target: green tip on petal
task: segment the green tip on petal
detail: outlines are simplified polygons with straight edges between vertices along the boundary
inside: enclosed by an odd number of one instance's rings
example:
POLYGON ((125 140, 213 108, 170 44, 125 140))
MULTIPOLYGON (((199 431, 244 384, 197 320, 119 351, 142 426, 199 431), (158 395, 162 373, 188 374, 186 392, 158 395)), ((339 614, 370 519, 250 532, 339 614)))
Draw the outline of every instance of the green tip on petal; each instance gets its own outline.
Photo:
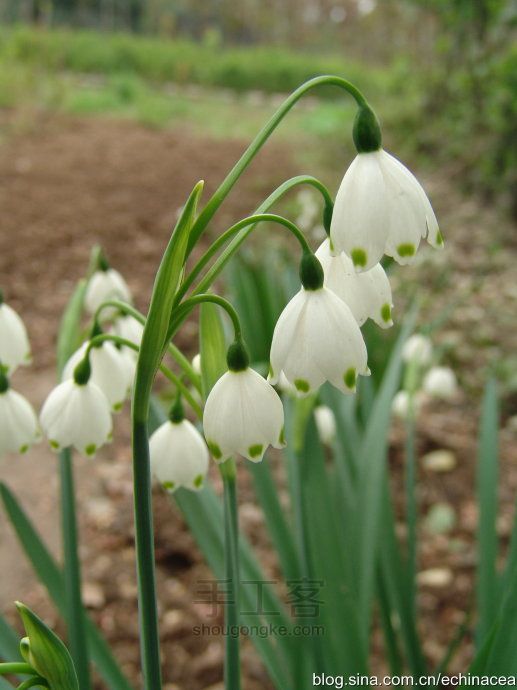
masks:
POLYGON ((169 491, 173 491, 175 487, 175 483, 172 481, 165 481, 162 483, 162 487, 166 490, 169 491))
POLYGON ((54 450, 58 450, 60 448, 60 444, 58 441, 50 439, 49 442, 50 447, 54 450))
POLYGON ((438 230, 436 235, 435 244, 439 247, 443 247, 444 245, 444 239, 442 234, 440 230, 438 230))
POLYGON ((119 412, 122 410, 123 406, 123 402, 117 402, 112 406, 113 412, 119 412))
POLYGON ((27 444, 25 444, 20 447, 19 452, 21 454, 26 454, 29 449, 29 445, 27 444))
POLYGON ((408 243, 404 243, 397 246, 397 251, 398 255, 402 258, 414 256, 416 249, 414 244, 408 243))
POLYGON ((356 369, 352 367, 347 370, 344 375, 343 379, 346 387, 352 390, 355 388, 357 376, 356 369))
POLYGON ((391 305, 387 303, 386 303, 382 306, 381 311, 381 316, 383 320, 383 321, 387 323, 391 321, 392 317, 392 313, 391 305))
POLYGON ((91 457, 92 456, 96 454, 97 448, 96 444, 89 444, 89 445, 85 447, 85 451, 86 455, 91 457))
POLYGON ((208 440, 207 444, 210 451, 214 458, 214 459, 219 460, 222 458, 222 452, 220 448, 217 443, 208 440))
POLYGON ((351 258, 353 263, 355 267, 365 267, 367 263, 367 253, 364 249, 356 248, 351 251, 351 258))
POLYGON ((203 485, 204 481, 204 476, 201 474, 196 476, 193 482, 193 484, 196 489, 200 489, 203 485))
POLYGON ((286 445, 285 431, 285 427, 282 427, 279 436, 278 443, 282 445, 286 445))
POLYGON ((310 386, 309 382, 303 379, 294 379, 294 384, 297 390, 298 391, 302 393, 308 393, 310 390, 310 386))
POLYGON ((263 452, 264 448, 262 444, 254 444, 248 448, 248 451, 251 458, 257 458, 261 456, 263 452))

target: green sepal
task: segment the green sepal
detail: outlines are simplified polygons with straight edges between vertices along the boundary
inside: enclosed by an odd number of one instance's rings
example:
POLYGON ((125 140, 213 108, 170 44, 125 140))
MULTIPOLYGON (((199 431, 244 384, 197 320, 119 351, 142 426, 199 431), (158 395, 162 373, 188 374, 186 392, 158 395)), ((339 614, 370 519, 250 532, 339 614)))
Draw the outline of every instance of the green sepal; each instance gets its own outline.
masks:
POLYGON ((228 349, 226 359, 229 370, 235 372, 244 371, 249 367, 250 359, 247 349, 242 340, 238 339, 233 342, 228 349))
POLYGON ((353 130, 353 139, 358 153, 365 153, 377 151, 382 147, 382 136, 379 122, 375 113, 367 104, 359 108, 354 121, 353 130))
POLYGON ((16 605, 26 631, 27 637, 22 639, 20 646, 21 653, 26 662, 32 666, 39 675, 46 679, 51 690, 79 690, 78 680, 72 659, 65 645, 43 622, 36 614, 22 603, 17 601, 16 605))
POLYGON ((307 290, 317 290, 323 287, 324 279, 324 272, 321 264, 317 257, 311 252, 306 251, 303 254, 300 264, 299 274, 303 287, 307 290))

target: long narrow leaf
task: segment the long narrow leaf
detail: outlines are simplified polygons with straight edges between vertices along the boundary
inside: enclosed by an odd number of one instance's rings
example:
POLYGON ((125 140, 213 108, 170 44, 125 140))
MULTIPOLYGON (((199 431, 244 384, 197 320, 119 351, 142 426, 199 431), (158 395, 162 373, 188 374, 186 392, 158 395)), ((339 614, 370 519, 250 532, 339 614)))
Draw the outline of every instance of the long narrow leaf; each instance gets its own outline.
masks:
MULTIPOLYGON (((50 597, 62 615, 66 613, 66 606, 63 574, 16 498, 5 484, 0 483, 0 495, 7 513, 25 553, 32 565, 40 581, 46 588, 50 597)), ((100 674, 112 690, 133 690, 131 685, 120 669, 105 640, 91 619, 87 615, 86 620, 86 629, 92 658, 100 674)))
POLYGON ((22 660, 20 653, 19 646, 20 637, 4 618, 0 614, 0 659, 11 662, 22 660))
POLYGON ((477 492, 479 508, 478 541, 477 598, 478 622, 477 635, 478 643, 482 642, 489 633, 497 612, 498 600, 498 587, 496 565, 498 550, 498 542, 496 525, 497 515, 498 465, 498 429, 499 425, 497 391, 495 381, 491 380, 486 385, 481 418, 477 467, 477 492))

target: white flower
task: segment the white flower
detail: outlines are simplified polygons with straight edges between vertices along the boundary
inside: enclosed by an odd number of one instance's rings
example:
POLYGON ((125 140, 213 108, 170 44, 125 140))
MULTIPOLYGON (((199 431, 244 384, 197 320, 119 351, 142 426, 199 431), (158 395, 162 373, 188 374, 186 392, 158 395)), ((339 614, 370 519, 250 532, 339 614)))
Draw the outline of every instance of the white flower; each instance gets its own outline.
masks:
POLYGON ((330 251, 330 243, 327 238, 315 253, 323 267, 325 276, 325 285, 348 305, 360 326, 369 318, 373 319, 382 328, 392 327, 391 311, 393 305, 391 287, 387 276, 381 264, 377 264, 369 270, 359 273, 355 271, 352 260, 343 252, 333 257, 330 251))
POLYGON ((284 415, 281 401, 275 390, 255 371, 249 367, 241 371, 228 371, 216 382, 207 399, 204 412, 203 422, 205 437, 215 461, 224 461, 236 452, 254 462, 261 461, 268 444, 280 449, 284 444, 283 435, 284 415))
POLYGON ((336 252, 345 251, 351 258, 358 271, 372 269, 386 253, 391 256, 400 264, 410 263, 415 255, 422 237, 426 237, 431 246, 438 248, 443 246, 443 241, 434 212, 424 191, 414 176, 402 163, 382 149, 358 154, 345 174, 337 194, 331 224, 331 242, 336 252))
POLYGON ((109 402, 102 390, 91 380, 84 384, 79 384, 73 379, 68 379, 53 389, 44 403, 40 416, 40 423, 53 449, 57 451, 73 445, 81 453, 90 457, 94 455, 99 447, 111 439, 112 425, 109 402))
POLYGON ((420 334, 414 334, 408 338, 404 345, 402 352, 402 359, 407 363, 413 362, 422 366, 430 364, 433 352, 432 344, 430 339, 420 334))
POLYGON ((328 406, 322 405, 318 405, 314 410, 315 421, 320 439, 325 444, 330 445, 334 440, 336 433, 336 421, 334 413, 328 406))
POLYGON ((173 491, 180 487, 184 487, 193 490, 199 490, 202 486, 208 470, 209 460, 209 455, 207 447, 202 437, 193 424, 184 418, 181 422, 168 421, 163 424, 152 434, 149 442, 151 469, 158 482, 167 490, 173 491))
POLYGON ((0 364, 5 367, 7 373, 12 373, 18 366, 30 363, 31 359, 30 344, 25 326, 19 315, 8 305, 2 301, 2 296, 0 293, 0 364))
MULTIPOLYGON (((103 302, 110 300, 119 300, 125 302, 131 302, 131 294, 128 286, 121 274, 116 269, 108 268, 105 270, 97 270, 91 277, 88 284, 85 296, 85 307, 90 313, 94 314, 103 302)), ((107 307, 103 314, 107 318, 114 316, 115 310, 107 307)))
POLYGON ((192 362, 192 367, 195 373, 199 375, 201 375, 201 355, 198 353, 193 357, 192 362))
MULTIPOLYGON (((407 419, 409 415, 411 400, 409 392, 405 390, 399 390, 394 397, 392 403, 392 411, 393 415, 401 419, 407 419)), ((416 416, 421 409, 423 402, 421 392, 418 392, 413 395, 412 406, 413 404, 413 412, 416 416)))
POLYGON ((430 369, 424 378, 423 383, 423 390, 428 394, 435 397, 443 399, 450 399, 456 394, 458 386, 455 374, 449 367, 437 366, 430 369))
MULTIPOLYGON (((116 412, 121 410, 130 390, 134 371, 128 359, 109 341, 104 341, 100 346, 91 348, 89 356, 91 368, 91 379, 104 393, 110 404, 112 411, 116 412)), ((72 355, 64 367, 62 380, 73 378, 75 368, 83 359, 89 342, 87 341, 72 355)))
POLYGON ((32 445, 41 439, 37 417, 30 403, 20 394, 8 387, 0 393, 0 457, 6 453, 11 452, 25 453, 32 445))
MULTIPOLYGON (((130 315, 125 315, 117 318, 113 324, 112 331, 114 334, 131 342, 138 346, 140 346, 142 338, 144 327, 140 322, 130 315)), ((137 356, 137 351, 130 348, 126 349, 134 355, 137 356)))
POLYGON ((273 384, 277 383, 283 370, 288 381, 295 386, 299 394, 307 394, 315 390, 327 380, 343 392, 350 393, 355 391, 357 374, 369 375, 366 347, 359 327, 349 307, 328 288, 308 289, 302 288, 285 307, 275 327, 272 341, 270 358, 271 368, 269 380, 273 384))

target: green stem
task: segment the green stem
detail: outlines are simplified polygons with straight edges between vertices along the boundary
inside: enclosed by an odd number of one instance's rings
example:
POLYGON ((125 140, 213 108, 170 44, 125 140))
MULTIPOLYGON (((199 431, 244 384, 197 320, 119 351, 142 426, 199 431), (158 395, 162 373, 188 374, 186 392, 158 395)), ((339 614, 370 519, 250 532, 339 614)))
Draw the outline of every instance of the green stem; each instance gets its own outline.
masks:
POLYGON ((303 251, 310 251, 310 247, 302 232, 292 221, 275 214, 258 213, 239 221, 232 226, 220 235, 198 262, 184 281, 179 289, 175 299, 177 304, 186 293, 196 278, 204 267, 221 247, 225 245, 229 240, 241 230, 249 227, 251 232, 260 222, 271 222, 276 223, 285 227, 296 237, 300 244, 303 251))
POLYGON ((199 304, 208 302, 216 304, 225 310, 231 319, 234 331, 235 340, 242 340, 242 331, 239 317, 235 309, 228 300, 217 295, 209 294, 199 294, 185 300, 178 308, 171 322, 170 330, 175 331, 194 307, 199 304))
POLYGON ((155 575, 155 558, 150 465, 147 422, 133 416, 133 466, 134 488, 135 538, 139 596, 140 639, 145 690, 161 690, 162 686, 157 607, 155 575))
MULTIPOLYGON (((194 370, 189 360, 173 343, 169 343, 168 352, 181 368, 190 381, 201 394, 201 384, 199 375, 194 370)), ((145 325, 146 317, 133 307, 119 300, 108 300, 100 305, 94 315, 94 322, 100 319, 100 315, 105 308, 115 308, 122 313, 132 317, 141 324, 145 325)))
POLYGON ((9 675, 13 674, 20 675, 35 675, 35 670, 30 664, 22 662, 7 662, 5 663, 0 663, 0 675, 9 675))
POLYGON ((408 575, 409 580, 408 585, 408 596, 412 615, 416 618, 416 587, 417 565, 417 529, 418 509, 416 491, 416 464, 415 437, 416 427, 412 393, 410 393, 410 399, 406 430, 406 445, 405 449, 406 465, 406 503, 407 537, 408 575))
POLYGON ((240 661, 239 601, 240 587, 238 520, 238 513, 236 483, 236 471, 235 462, 232 458, 220 466, 224 489, 224 524, 225 579, 228 585, 225 606, 226 646, 225 657, 225 690, 240 690, 241 686, 240 661))
POLYGON ((198 217, 191 230, 189 240, 188 255, 199 239, 208 224, 234 185, 242 174, 279 124, 300 98, 313 88, 325 85, 336 86, 345 90, 355 99, 358 106, 366 106, 367 102, 363 95, 351 82, 333 75, 325 75, 311 79, 300 86, 286 99, 260 131, 211 198, 198 217))
POLYGON ((76 669, 80 690, 90 690, 92 686, 90 676, 88 646, 85 625, 84 609, 82 602, 81 579, 81 572, 78 548, 78 535, 73 470, 72 450, 68 448, 60 452, 59 457, 61 484, 61 510, 64 562, 65 593, 67 614, 66 618, 67 622, 70 651, 76 669))
POLYGON ((42 686, 48 688, 48 682, 43 678, 39 676, 33 676, 32 678, 28 679, 17 686, 17 690, 27 690, 34 687, 38 686, 42 686))

